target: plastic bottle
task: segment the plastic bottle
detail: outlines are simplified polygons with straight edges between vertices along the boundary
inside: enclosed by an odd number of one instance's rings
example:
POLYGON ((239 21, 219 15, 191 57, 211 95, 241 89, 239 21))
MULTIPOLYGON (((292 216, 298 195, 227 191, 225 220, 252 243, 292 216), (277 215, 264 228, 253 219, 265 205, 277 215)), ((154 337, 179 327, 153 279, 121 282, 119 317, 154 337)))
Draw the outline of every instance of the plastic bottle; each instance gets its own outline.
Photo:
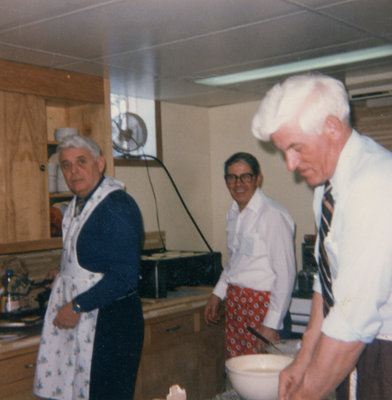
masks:
POLYGON ((5 276, 3 278, 4 292, 1 299, 1 308, 2 312, 10 313, 19 311, 21 307, 20 306, 19 295, 13 292, 13 284, 14 278, 12 270, 6 270, 5 276))

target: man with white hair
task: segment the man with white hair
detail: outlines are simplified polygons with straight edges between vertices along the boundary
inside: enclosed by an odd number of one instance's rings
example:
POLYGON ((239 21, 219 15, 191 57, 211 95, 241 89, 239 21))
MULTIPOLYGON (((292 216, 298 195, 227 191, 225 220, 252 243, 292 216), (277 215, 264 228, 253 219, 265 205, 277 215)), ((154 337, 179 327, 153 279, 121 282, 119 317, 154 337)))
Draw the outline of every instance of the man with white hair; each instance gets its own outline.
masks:
MULTIPOLYGON (((309 74, 291 77, 271 89, 264 98, 254 118, 252 128, 254 135, 262 140, 272 140, 277 148, 284 153, 288 170, 293 171, 297 170, 315 190, 313 207, 318 231, 314 254, 319 266, 318 278, 315 282, 310 322, 303 336, 302 347, 295 360, 280 376, 279 399, 322 399, 335 389, 356 366, 357 376, 356 394, 351 392, 351 398, 384 400, 392 398, 392 385, 390 379, 392 368, 392 153, 370 139, 357 133, 349 124, 350 109, 346 90, 340 81, 324 75, 309 74)), ((347 383, 338 388, 338 398, 348 398, 347 383)))
POLYGON ((139 277, 141 244, 143 236, 142 222, 139 209, 133 198, 124 191, 124 185, 115 179, 104 176, 105 162, 98 144, 85 136, 67 136, 58 147, 59 164, 69 188, 75 195, 65 213, 62 226, 63 236, 63 250, 60 268, 53 285, 46 313, 37 362, 34 391, 38 396, 51 399, 130 400, 133 395, 143 341, 144 325, 141 303, 137 291, 139 277))

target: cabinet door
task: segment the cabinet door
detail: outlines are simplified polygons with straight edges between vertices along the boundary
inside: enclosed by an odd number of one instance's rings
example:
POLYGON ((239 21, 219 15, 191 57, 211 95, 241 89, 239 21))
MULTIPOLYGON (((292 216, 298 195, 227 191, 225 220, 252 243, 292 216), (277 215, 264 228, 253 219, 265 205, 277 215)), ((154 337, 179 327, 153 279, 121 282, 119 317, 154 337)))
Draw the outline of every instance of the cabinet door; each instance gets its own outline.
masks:
POLYGON ((223 315, 219 324, 207 327, 202 320, 204 307, 186 312, 166 316, 152 320, 146 320, 145 331, 145 339, 135 392, 134 400, 159 399, 165 398, 171 385, 177 384, 186 390, 188 400, 198 400, 209 399, 224 391, 225 379, 225 327, 223 315))
POLYGON ((169 391, 169 387, 173 384, 177 384, 187 389, 187 394, 191 394, 190 398, 197 399, 198 383, 194 380, 198 370, 197 350, 194 327, 194 315, 192 311, 160 317, 151 321, 147 320, 145 327, 145 337, 135 396, 135 400, 142 400, 160 398, 164 398, 169 391))
POLYGON ((10 243, 46 239, 50 238, 48 189, 47 171, 46 122, 45 99, 36 96, 7 92, 0 92, 0 186, 1 190, 0 203, 2 212, 0 218, 0 243, 10 243))
POLYGON ((20 349, 15 352, 5 353, 1 354, 0 367, 1 374, 0 377, 0 400, 28 400, 39 399, 33 393, 33 383, 35 371, 35 364, 37 357, 38 346, 33 346, 25 349, 20 349))
MULTIPOLYGON (((223 393, 225 390, 225 385, 226 381, 225 374, 225 321, 224 310, 222 310, 219 323, 207 326, 201 319, 200 324, 201 330, 199 335, 198 348, 198 359, 199 363, 198 374, 200 384, 199 389, 199 399, 208 399, 212 398, 219 393, 223 393)), ((201 313, 199 317, 203 317, 201 313)))

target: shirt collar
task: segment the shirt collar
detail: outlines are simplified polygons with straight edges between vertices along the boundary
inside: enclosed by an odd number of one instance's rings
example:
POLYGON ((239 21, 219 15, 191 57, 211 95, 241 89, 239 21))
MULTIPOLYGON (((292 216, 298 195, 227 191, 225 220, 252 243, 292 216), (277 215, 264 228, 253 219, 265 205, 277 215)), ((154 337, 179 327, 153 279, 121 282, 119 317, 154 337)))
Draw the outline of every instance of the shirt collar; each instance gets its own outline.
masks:
POLYGON ((341 189, 346 187, 351 174, 351 169, 350 164, 359 147, 361 142, 359 133, 353 130, 349 138, 343 148, 339 157, 338 163, 333 176, 331 177, 330 181, 332 185, 332 196, 336 199, 341 189))
MULTIPOLYGON (((263 202, 263 192, 258 187, 252 197, 248 203, 244 208, 242 211, 246 210, 250 210, 251 211, 256 212, 260 209, 261 205, 263 202)), ((239 207, 237 203, 234 201, 232 205, 232 211, 237 213, 238 215, 240 212, 239 207)))
MULTIPOLYGON (((97 184, 94 188, 84 199, 85 203, 89 200, 97 189, 101 184, 105 178, 105 176, 103 175, 97 184)), ((76 200, 80 199, 80 197, 78 196, 76 196, 76 200)))

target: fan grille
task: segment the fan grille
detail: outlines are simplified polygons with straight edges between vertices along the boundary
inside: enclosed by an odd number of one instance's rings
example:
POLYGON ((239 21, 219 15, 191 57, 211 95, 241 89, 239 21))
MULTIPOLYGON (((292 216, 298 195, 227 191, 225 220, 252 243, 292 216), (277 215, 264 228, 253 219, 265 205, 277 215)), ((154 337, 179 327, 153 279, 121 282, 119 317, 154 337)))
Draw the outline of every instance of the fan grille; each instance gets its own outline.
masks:
POLYGON ((135 151, 144 146, 147 140, 147 130, 145 122, 138 114, 127 112, 118 116, 118 121, 112 119, 112 132, 113 146, 115 150, 125 155, 135 151))

